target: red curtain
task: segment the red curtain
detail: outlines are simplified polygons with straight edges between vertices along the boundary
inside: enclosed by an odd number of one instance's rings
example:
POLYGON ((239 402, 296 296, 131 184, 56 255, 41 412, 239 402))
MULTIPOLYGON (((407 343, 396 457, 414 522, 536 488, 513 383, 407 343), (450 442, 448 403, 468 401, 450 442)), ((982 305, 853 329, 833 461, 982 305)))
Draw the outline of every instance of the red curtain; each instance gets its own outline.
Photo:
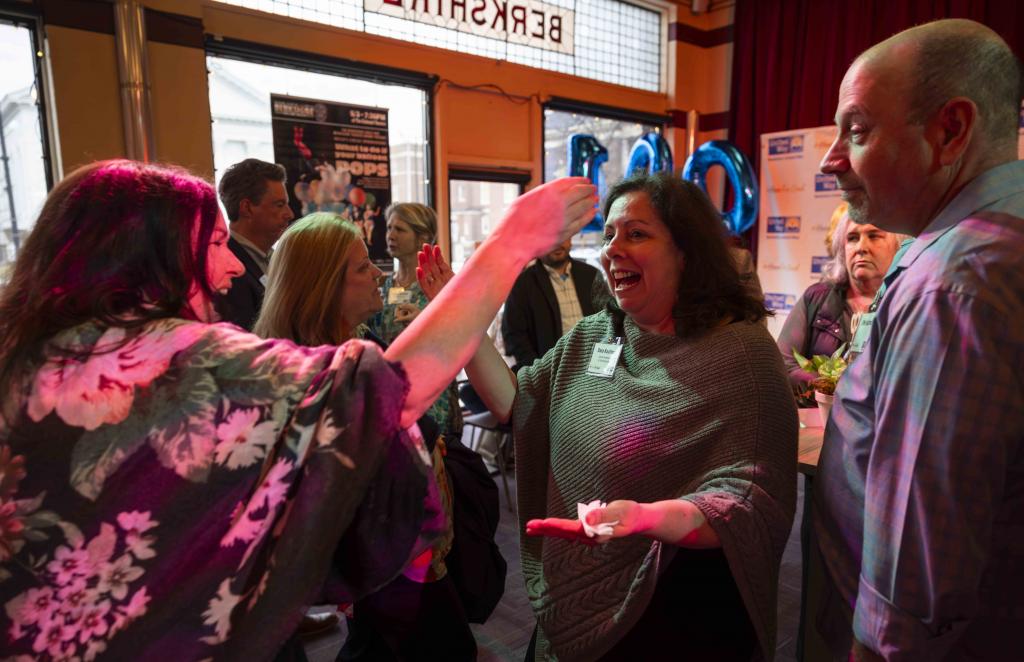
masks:
MULTIPOLYGON (((848 66, 858 54, 874 44, 906 28, 940 18, 968 18, 987 25, 999 33, 1020 58, 1024 52, 1024 1, 1014 0, 736 0, 731 100, 730 138, 759 168, 760 134, 833 124, 839 86, 848 66)), ((755 227, 748 236, 755 251, 757 234, 755 227)))

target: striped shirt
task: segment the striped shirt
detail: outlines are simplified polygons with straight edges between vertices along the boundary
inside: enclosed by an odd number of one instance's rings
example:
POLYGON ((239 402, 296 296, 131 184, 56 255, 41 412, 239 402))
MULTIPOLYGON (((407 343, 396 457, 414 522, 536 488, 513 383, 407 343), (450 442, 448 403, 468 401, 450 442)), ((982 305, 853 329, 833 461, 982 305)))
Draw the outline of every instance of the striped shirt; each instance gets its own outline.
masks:
POLYGON ((551 282, 558 304, 561 317, 562 335, 572 329, 583 316, 582 311, 571 272, 572 265, 571 261, 566 264, 566 270, 564 274, 546 265, 543 265, 550 277, 551 282))
MULTIPOLYGON (((886 275, 887 288, 865 348, 840 381, 819 464, 814 510, 815 531, 827 572, 825 595, 834 590, 853 612, 853 636, 888 660, 1021 659, 1024 649, 1019 638, 1024 628, 1024 316, 1024 161, 994 167, 968 184, 933 220, 886 275)), ((836 636, 845 627, 834 619, 822 629, 837 653, 849 644, 849 621, 845 622, 846 643, 836 636)))

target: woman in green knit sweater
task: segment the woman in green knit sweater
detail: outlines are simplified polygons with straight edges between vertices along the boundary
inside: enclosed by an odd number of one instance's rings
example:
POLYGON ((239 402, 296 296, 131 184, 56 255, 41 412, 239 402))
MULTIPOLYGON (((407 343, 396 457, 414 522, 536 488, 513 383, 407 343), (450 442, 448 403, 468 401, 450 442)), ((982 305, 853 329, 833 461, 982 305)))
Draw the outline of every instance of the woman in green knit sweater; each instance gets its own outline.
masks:
MULTIPOLYGON (((744 289, 729 255, 719 214, 698 187, 669 175, 630 178, 612 188, 604 205, 605 233, 601 261, 616 301, 605 311, 583 319, 538 362, 514 376, 490 347, 482 346, 466 369, 472 382, 494 415, 514 422, 523 569, 529 598, 538 620, 529 659, 747 660, 773 657, 778 569, 795 508, 797 417, 780 355, 760 320, 769 312, 744 289), (585 514, 586 528, 577 506, 594 500, 610 502, 585 514)), ((450 272, 434 255, 424 255, 423 284, 442 282, 450 272)))

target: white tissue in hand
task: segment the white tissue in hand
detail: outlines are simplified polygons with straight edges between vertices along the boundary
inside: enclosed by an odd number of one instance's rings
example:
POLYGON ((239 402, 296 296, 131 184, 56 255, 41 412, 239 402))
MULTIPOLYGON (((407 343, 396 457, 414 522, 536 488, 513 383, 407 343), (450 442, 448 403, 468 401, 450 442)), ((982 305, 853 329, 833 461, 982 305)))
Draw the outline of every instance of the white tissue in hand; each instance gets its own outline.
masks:
POLYGON ((586 517, 588 513, 595 509, 607 507, 607 503, 598 500, 594 500, 587 504, 581 503, 577 503, 578 513, 578 518, 581 522, 584 530, 588 537, 603 536, 609 536, 612 534, 614 525, 618 524, 618 520, 604 523, 593 526, 587 523, 586 517))

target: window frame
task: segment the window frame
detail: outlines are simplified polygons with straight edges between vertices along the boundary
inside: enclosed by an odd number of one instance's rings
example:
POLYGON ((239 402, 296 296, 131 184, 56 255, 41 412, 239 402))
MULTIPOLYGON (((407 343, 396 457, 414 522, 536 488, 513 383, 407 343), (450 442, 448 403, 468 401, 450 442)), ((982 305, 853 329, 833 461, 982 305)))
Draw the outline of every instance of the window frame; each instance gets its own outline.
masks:
POLYGON ((428 207, 434 207, 438 196, 437 179, 434 175, 436 155, 433 136, 435 120, 435 92, 440 77, 413 71, 389 67, 253 42, 207 34, 204 49, 207 56, 293 69, 321 74, 354 78, 384 85, 395 85, 420 89, 426 96, 426 111, 423 118, 424 124, 425 154, 424 175, 428 182, 426 193, 428 207))
MULTIPOLYGON (((541 105, 541 117, 540 154, 544 154, 545 147, 544 143, 546 132, 547 110, 587 115, 612 120, 650 125, 658 129, 663 135, 671 123, 671 117, 667 113, 663 115, 592 103, 561 97, 551 97, 541 105)), ((546 159, 542 159, 542 181, 548 181, 548 176, 546 159)))
POLYGON ((454 235, 452 229, 453 222, 452 213, 452 182, 456 180, 463 181, 481 182, 517 185, 519 190, 518 195, 522 195, 532 179, 532 173, 525 170, 506 168, 466 167, 468 166, 448 166, 448 220, 448 259, 452 259, 454 249, 452 239, 454 235))
POLYGON ((36 82, 37 110, 39 116, 41 141, 47 192, 51 191, 56 180, 62 176, 58 146, 51 133, 56 134, 55 126, 51 126, 51 108, 50 97, 52 88, 48 69, 49 65, 49 57, 42 16, 28 11, 20 11, 16 8, 4 4, 0 9, 0 22, 29 29, 33 52, 33 61, 34 77, 36 82))

